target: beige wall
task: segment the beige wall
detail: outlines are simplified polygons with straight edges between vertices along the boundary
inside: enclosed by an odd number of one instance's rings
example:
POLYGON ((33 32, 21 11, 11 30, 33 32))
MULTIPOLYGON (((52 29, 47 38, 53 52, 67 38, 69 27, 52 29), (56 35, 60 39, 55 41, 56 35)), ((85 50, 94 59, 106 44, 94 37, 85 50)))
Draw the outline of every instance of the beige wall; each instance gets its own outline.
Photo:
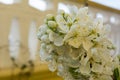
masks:
MULTIPOLYGON (((8 5, 2 4, 0 2, 0 80, 7 80, 11 79, 12 76, 17 79, 19 78, 18 76, 20 72, 20 68, 16 68, 14 67, 12 62, 10 58, 8 44, 9 46, 8 39, 8 38, 10 31, 12 19, 16 17, 18 19, 20 27, 20 30, 21 42, 24 47, 23 46, 20 50, 20 55, 16 62, 20 66, 25 63, 29 64, 27 62, 29 58, 28 45, 28 39, 30 24, 32 20, 35 20, 37 24, 37 29, 43 22, 43 20, 46 14, 50 13, 54 13, 56 11, 56 7, 52 10, 48 10, 44 12, 38 10, 34 8, 29 6, 27 3, 28 0, 22 0, 23 2, 19 4, 8 5)), ((47 76, 48 78, 49 76, 49 80, 55 80, 60 78, 56 77, 55 78, 55 73, 51 73, 48 69, 47 65, 43 64, 41 64, 39 56, 39 49, 38 47, 37 59, 33 62, 35 62, 35 71, 34 69, 35 75, 30 76, 30 80, 48 80, 47 76), (55 79, 52 79, 54 75, 55 79)), ((52 2, 56 3, 55 7, 57 5, 56 1, 57 0, 55 0, 52 2)), ((23 78, 23 79, 25 80, 24 76, 23 78)), ((29 69, 27 70, 28 72, 29 70, 29 69)), ((26 70, 24 71, 26 72, 26 70)))
MULTIPOLYGON (((1 36, 0 41, 0 47, 3 46, 7 45, 7 49, 5 50, 1 49, 3 50, 0 50, 0 68, 3 67, 1 68, 5 67, 9 67, 11 66, 11 62, 8 49, 9 42, 8 44, 8 38, 10 31, 12 19, 15 17, 18 18, 19 23, 20 27, 20 32, 21 42, 27 49, 28 47, 28 38, 30 25, 33 19, 34 20, 35 20, 37 24, 37 30, 43 20, 45 14, 50 12, 51 11, 41 12, 43 11, 38 11, 38 10, 31 7, 25 2, 28 0, 23 0, 23 3, 18 4, 8 5, 0 4, 0 38, 1 36), (8 62, 9 60, 10 62, 8 62)), ((22 62, 22 60, 26 61, 25 60, 23 55, 26 53, 20 53, 23 59, 21 59, 22 62)), ((27 56, 30 54, 26 55, 27 56)))

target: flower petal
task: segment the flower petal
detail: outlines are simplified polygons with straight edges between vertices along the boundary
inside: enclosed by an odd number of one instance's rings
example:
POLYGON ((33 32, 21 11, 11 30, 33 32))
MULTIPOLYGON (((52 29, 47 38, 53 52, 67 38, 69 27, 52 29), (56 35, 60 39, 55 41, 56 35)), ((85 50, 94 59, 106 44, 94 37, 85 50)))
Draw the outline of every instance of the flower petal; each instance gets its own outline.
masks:
POLYGON ((85 65, 80 65, 80 67, 79 68, 81 73, 85 75, 89 75, 91 71, 90 67, 90 63, 89 62, 85 65))
POLYGON ((103 65, 102 65, 98 63, 93 63, 92 66, 92 71, 95 72, 102 73, 103 71, 103 65))
POLYGON ((56 19, 58 26, 62 31, 62 32, 67 33, 69 29, 69 27, 65 25, 67 24, 62 15, 58 15, 57 14, 56 19))
POLYGON ((92 42, 88 40, 84 40, 83 42, 83 46, 86 51, 88 51, 93 45, 93 43, 92 42))

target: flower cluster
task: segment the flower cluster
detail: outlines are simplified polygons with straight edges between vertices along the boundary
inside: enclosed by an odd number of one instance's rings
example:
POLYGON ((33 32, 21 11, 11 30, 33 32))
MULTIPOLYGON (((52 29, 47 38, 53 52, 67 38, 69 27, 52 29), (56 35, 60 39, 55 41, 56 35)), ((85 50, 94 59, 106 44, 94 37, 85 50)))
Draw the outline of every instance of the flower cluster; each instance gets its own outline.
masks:
POLYGON ((107 35, 108 34, 110 30, 110 26, 108 25, 103 25, 103 21, 100 19, 93 19, 88 13, 88 9, 87 7, 78 9, 78 8, 74 6, 70 8, 70 13, 66 13, 62 10, 59 11, 57 15, 48 14, 45 19, 44 24, 41 26, 40 27, 38 33, 38 37, 41 43, 40 52, 40 56, 42 61, 47 61, 48 63, 49 69, 52 71, 58 71, 58 75, 63 77, 66 80, 113 80, 113 70, 119 66, 119 61, 117 57, 111 55, 111 51, 114 50, 114 47, 110 40, 108 40, 107 35))

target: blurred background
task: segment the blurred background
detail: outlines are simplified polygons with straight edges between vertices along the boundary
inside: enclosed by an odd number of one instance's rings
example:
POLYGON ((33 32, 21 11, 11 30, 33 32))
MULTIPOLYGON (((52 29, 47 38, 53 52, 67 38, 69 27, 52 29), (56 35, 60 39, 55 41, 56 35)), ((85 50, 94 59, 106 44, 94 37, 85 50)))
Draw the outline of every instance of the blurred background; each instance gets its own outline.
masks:
POLYGON ((66 11, 64 12, 69 12, 69 10, 67 6, 72 6, 74 5, 78 7, 88 6, 89 8, 89 14, 93 16, 95 18, 103 18, 104 25, 105 24, 110 24, 111 26, 111 32, 109 36, 109 37, 117 47, 116 51, 114 53, 119 55, 120 49, 119 50, 120 44, 120 0, 89 0, 91 1, 85 0, 0 0, 0 80, 63 80, 54 73, 49 71, 47 66, 46 63, 40 61, 39 52, 40 43, 37 39, 37 31, 39 27, 43 22, 44 21, 44 17, 48 14, 56 14, 57 10, 62 9, 66 11))

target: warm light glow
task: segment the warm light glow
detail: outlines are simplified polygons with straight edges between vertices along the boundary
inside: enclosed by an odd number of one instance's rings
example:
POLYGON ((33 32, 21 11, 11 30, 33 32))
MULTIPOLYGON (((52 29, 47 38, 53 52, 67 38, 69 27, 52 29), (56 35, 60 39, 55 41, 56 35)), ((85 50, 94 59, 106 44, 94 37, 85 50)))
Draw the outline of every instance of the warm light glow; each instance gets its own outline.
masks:
POLYGON ((116 21, 114 16, 111 16, 110 18, 110 22, 114 24, 116 21))
POLYGON ((106 6, 120 10, 120 0, 92 0, 92 1, 106 6))
POLYGON ((14 2, 14 0, 0 0, 0 3, 9 4, 13 4, 14 2))
POLYGON ((58 6, 58 10, 63 10, 67 13, 69 13, 69 9, 65 4, 61 3, 59 3, 58 6))
POLYGON ((44 11, 47 9, 47 2, 46 4, 45 0, 29 0, 29 5, 39 10, 44 11))
POLYGON ((97 18, 101 18, 102 20, 103 16, 101 13, 97 13, 96 16, 97 18))

